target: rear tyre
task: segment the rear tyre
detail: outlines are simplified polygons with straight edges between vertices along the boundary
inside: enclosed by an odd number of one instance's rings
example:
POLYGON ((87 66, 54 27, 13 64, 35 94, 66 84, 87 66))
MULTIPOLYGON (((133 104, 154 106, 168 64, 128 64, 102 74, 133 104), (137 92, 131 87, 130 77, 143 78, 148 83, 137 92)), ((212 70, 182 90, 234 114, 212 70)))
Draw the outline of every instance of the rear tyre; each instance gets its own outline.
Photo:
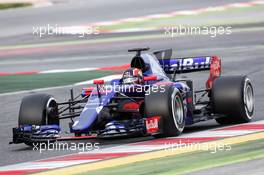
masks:
POLYGON ((212 106, 215 114, 225 115, 224 116, 215 120, 220 124, 226 124, 243 123, 250 122, 253 116, 254 108, 254 97, 253 88, 250 79, 246 76, 227 76, 225 77, 221 77, 215 80, 213 86, 211 96, 212 106))
POLYGON ((181 134, 185 126, 185 111, 181 94, 178 89, 173 86, 165 86, 164 89, 160 87, 158 91, 153 92, 155 91, 150 92, 150 94, 145 96, 145 111, 147 116, 161 116, 163 120, 163 132, 162 134, 154 135, 156 137, 160 137, 177 136, 181 134))

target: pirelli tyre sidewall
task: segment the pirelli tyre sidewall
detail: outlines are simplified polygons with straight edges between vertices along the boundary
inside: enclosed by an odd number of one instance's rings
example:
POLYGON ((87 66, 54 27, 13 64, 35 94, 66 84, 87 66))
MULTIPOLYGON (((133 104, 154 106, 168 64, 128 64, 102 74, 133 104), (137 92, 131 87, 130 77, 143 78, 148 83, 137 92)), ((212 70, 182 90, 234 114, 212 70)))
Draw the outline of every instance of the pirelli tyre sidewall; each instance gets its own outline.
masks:
POLYGON ((185 110, 182 96, 180 92, 176 87, 172 86, 164 86, 163 88, 159 88, 159 90, 157 91, 151 91, 151 93, 150 94, 145 96, 145 110, 146 114, 148 117, 155 116, 161 116, 163 120, 163 133, 158 135, 153 135, 157 137, 177 136, 181 134, 185 126, 185 110))
POLYGON ((211 95, 212 107, 215 114, 225 115, 223 116, 225 117, 217 118, 216 121, 221 124, 238 123, 243 123, 251 121, 254 111, 254 97, 253 88, 252 84, 250 80, 247 76, 227 76, 223 77, 220 77, 214 81, 211 95))
POLYGON ((36 125, 59 124, 58 112, 58 108, 56 100, 50 95, 46 94, 33 94, 23 98, 21 104, 19 112, 19 116, 18 123, 20 125, 36 125), (54 110, 50 111, 51 107, 54 110))

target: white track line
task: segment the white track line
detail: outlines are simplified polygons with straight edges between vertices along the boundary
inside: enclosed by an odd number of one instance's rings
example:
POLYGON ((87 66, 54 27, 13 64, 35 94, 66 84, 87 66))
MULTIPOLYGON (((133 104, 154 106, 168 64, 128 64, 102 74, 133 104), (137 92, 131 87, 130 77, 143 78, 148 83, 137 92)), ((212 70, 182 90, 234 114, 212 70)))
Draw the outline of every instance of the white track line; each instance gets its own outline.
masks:
POLYGON ((43 74, 56 73, 64 73, 75 72, 90 71, 96 70, 99 68, 79 68, 77 69, 60 69, 50 70, 44 71, 40 71, 39 74, 43 74))

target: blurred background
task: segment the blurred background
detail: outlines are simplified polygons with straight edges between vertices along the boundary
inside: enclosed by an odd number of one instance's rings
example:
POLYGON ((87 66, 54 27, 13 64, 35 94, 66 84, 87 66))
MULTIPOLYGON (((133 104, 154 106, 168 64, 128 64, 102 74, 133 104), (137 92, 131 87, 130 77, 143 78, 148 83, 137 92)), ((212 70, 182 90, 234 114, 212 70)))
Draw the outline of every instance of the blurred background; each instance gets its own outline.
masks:
MULTIPOLYGON (((7 144, 11 139, 11 128, 17 125, 17 118, 20 101, 23 96, 33 92, 45 92, 53 95, 59 100, 68 99, 69 89, 74 88, 77 93, 83 86, 87 86, 87 80, 121 73, 128 65, 133 54, 126 53, 129 48, 140 47, 150 47, 152 51, 165 48, 172 48, 174 52, 173 57, 182 57, 206 55, 217 55, 222 59, 223 75, 247 74, 253 81, 256 99, 256 111, 254 120, 261 120, 264 110, 263 69, 264 61, 263 57, 264 41, 264 1, 236 0, 201 0, 197 1, 187 0, 146 0, 142 1, 128 0, 17 0, 0 0, 0 125, 1 153, 0 165, 38 159, 56 155, 67 154, 67 152, 45 153, 41 155, 28 149, 23 145, 15 145, 11 147, 7 144)), ((205 87, 203 81, 209 75, 205 73, 191 75, 196 82, 195 88, 205 87)), ((193 126, 190 131, 209 128, 218 126, 214 121, 193 126)))

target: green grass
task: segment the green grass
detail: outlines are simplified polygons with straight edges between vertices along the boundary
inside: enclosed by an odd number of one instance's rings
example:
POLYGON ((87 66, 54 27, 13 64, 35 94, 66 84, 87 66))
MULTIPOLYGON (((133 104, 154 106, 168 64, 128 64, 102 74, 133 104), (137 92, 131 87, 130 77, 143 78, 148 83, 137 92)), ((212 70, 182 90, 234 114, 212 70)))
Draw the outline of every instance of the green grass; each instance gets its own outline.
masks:
POLYGON ((0 4, 0 10, 14 8, 25 7, 32 6, 32 4, 30 3, 2 3, 4 4, 0 4))
POLYGON ((97 78, 98 78, 116 73, 112 71, 90 71, 88 72, 82 72, 60 73, 41 74, 29 75, 23 75, 5 76, 1 76, 0 79, 0 93, 12 92, 16 91, 27 90, 50 87, 61 86, 73 84, 79 82, 97 78))
POLYGON ((204 169, 240 162, 249 160, 253 160, 259 158, 264 158, 264 144, 263 139, 259 141, 249 142, 239 145, 232 146, 231 151, 219 151, 213 154, 208 151, 192 153, 178 155, 159 159, 155 159, 147 161, 129 164, 129 165, 103 169, 95 171, 90 171, 79 175, 92 175, 96 174, 105 175, 124 175, 122 174, 130 175, 134 175, 138 174, 142 175, 153 174, 163 174, 161 175, 170 174, 174 174, 172 175, 187 173, 204 169))

